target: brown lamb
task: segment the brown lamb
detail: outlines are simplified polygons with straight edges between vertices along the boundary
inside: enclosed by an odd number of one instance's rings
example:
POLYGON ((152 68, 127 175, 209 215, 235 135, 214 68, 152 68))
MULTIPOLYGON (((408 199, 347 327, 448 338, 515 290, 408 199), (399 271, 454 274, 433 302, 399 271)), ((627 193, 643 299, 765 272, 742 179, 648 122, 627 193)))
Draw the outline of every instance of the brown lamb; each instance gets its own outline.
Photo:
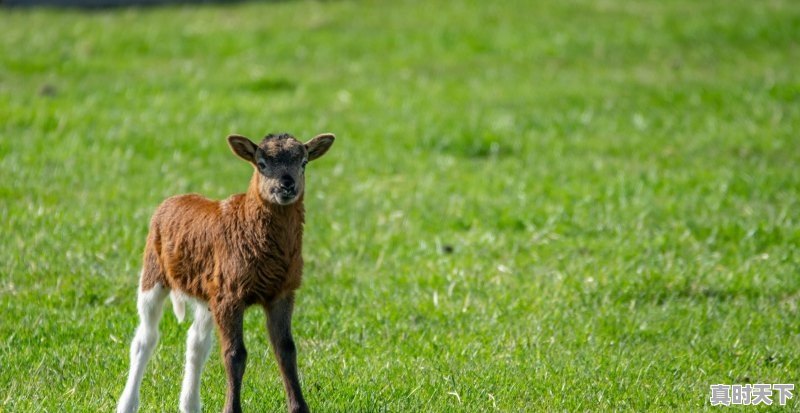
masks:
POLYGON ((296 348, 291 332, 291 320, 295 290, 300 286, 303 266, 302 243, 304 212, 305 164, 325 154, 334 142, 333 134, 320 134, 304 144, 287 134, 266 136, 259 145, 242 136, 230 135, 227 140, 234 153, 253 165, 255 169, 246 193, 234 195, 222 201, 212 201, 195 194, 176 196, 165 200, 153 215, 145 249, 138 299, 140 322, 131 346, 131 368, 126 386, 118 405, 118 413, 137 411, 143 371, 158 340, 158 325, 166 296, 171 294, 174 310, 179 319, 183 319, 185 301, 195 302, 195 316, 187 341, 186 369, 180 399, 180 411, 199 412, 201 408, 199 393, 200 374, 209 352, 214 323, 218 327, 227 379, 226 400, 223 413, 241 412, 240 393, 247 355, 243 340, 243 316, 245 309, 252 305, 260 305, 266 310, 268 335, 283 378, 289 412, 307 412, 308 408, 301 391, 296 364, 296 348))

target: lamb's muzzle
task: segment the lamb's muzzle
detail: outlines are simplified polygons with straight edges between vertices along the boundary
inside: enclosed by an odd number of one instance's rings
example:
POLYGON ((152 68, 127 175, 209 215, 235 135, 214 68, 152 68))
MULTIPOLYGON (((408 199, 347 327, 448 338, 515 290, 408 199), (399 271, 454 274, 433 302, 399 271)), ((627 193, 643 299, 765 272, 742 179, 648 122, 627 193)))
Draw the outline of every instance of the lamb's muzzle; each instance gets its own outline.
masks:
POLYGON ((255 167, 247 192, 221 201, 212 201, 197 195, 181 195, 164 200, 153 215, 145 249, 137 304, 140 320, 130 351, 131 365, 128 379, 117 408, 117 412, 135 412, 138 408, 140 388, 144 369, 158 341, 158 326, 166 297, 171 295, 176 315, 182 320, 186 301, 194 304, 194 320, 187 339, 186 367, 180 399, 180 411, 199 412, 201 408, 199 393, 200 376, 212 342, 212 325, 217 324, 227 377, 227 391, 224 412, 241 412, 240 393, 247 355, 243 340, 242 322, 245 309, 252 305, 260 305, 267 313, 267 331, 283 378, 289 412, 307 412, 308 408, 301 391, 296 364, 296 348, 291 331, 291 319, 294 302, 294 291, 300 286, 302 275, 302 240, 304 217, 305 168, 307 163, 325 154, 334 142, 333 134, 320 134, 304 144, 287 134, 266 136, 258 145, 240 135, 229 135, 228 142, 234 153, 255 167))

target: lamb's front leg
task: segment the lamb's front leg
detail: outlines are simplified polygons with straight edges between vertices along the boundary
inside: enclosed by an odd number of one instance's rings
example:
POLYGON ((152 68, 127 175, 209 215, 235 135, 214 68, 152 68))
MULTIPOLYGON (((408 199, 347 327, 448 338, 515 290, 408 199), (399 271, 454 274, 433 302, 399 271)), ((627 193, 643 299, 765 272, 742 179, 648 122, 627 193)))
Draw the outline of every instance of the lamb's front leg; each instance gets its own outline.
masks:
POLYGON ((282 375, 287 396, 288 410, 293 413, 308 412, 308 407, 303 397, 298 376, 296 361, 296 348, 291 331, 291 322, 294 299, 294 295, 290 294, 284 297, 277 299, 266 308, 267 314, 267 325, 272 347, 282 375))
POLYGON ((227 386, 226 401, 222 413, 241 413, 241 406, 240 397, 242 380, 245 370, 247 354, 243 339, 243 320, 244 308, 238 305, 223 304, 213 306, 212 312, 220 331, 220 337, 223 360, 227 375, 227 386))

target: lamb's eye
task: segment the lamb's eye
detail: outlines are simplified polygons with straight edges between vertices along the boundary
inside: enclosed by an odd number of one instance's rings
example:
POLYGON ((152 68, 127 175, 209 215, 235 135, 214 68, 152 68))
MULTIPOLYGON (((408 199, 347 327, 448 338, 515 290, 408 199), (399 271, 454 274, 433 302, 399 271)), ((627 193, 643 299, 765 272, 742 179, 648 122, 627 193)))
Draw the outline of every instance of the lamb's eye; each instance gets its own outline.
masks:
POLYGON ((301 166, 304 170, 308 162, 307 160, 304 160, 301 165, 301 166))
POLYGON ((263 171, 264 170, 267 168, 267 164, 265 160, 261 159, 260 158, 257 162, 257 165, 259 169, 263 171))

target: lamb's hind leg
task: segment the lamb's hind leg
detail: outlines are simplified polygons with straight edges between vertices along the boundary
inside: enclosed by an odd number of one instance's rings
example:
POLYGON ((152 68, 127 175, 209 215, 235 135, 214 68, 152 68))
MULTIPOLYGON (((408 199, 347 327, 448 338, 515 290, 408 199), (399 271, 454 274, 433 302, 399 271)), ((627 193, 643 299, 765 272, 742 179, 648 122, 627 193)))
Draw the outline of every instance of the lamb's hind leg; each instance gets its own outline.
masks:
POLYGON ((155 283, 149 290, 139 290, 137 301, 137 305, 140 321, 130 348, 130 370, 125 388, 120 398, 117 408, 117 413, 131 413, 137 411, 139 402, 139 392, 145 367, 157 343, 159 335, 158 325, 163 312, 163 305, 169 290, 159 283, 155 283))
POLYGON ((202 371, 209 354, 213 338, 213 319, 206 303, 198 302, 195 307, 193 323, 189 330, 187 341, 186 366, 180 398, 180 412, 185 413, 197 413, 201 411, 200 393, 199 388, 202 371))

